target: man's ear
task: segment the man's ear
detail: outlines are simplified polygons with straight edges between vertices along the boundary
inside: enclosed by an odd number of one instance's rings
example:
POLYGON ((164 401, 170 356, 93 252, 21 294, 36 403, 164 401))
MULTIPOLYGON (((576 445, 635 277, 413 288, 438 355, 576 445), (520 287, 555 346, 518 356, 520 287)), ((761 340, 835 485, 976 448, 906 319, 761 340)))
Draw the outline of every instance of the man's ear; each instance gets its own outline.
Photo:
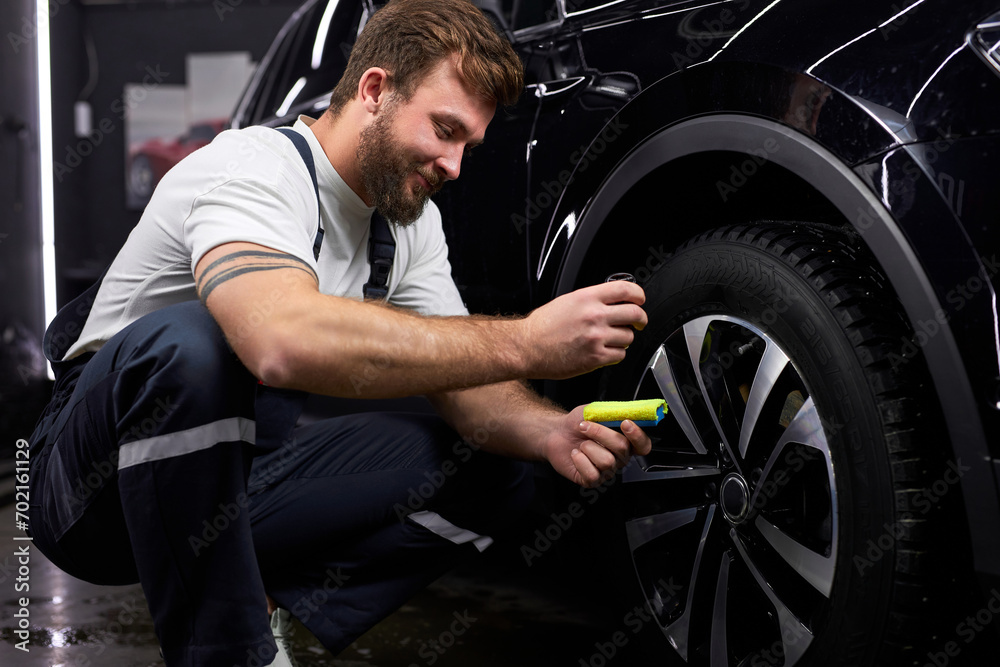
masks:
POLYGON ((366 111, 373 114, 385 104, 389 93, 388 74, 383 68, 373 67, 365 71, 359 80, 358 89, 358 95, 361 102, 366 111))

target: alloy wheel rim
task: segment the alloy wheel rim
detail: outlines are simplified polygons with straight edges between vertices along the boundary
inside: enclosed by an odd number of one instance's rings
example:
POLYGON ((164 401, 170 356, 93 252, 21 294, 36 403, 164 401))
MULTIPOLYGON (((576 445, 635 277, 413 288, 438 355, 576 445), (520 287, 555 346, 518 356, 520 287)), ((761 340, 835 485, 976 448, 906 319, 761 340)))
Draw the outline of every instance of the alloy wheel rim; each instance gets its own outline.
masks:
POLYGON ((686 662, 713 666, 771 664, 792 667, 801 661, 828 609, 837 558, 837 489, 826 431, 803 377, 778 343, 758 327, 742 319, 720 314, 697 317, 674 331, 655 350, 636 389, 635 398, 663 397, 669 406, 667 420, 650 431, 655 447, 648 457, 637 456, 623 472, 622 482, 631 506, 625 526, 633 564, 653 618, 675 650, 686 662))

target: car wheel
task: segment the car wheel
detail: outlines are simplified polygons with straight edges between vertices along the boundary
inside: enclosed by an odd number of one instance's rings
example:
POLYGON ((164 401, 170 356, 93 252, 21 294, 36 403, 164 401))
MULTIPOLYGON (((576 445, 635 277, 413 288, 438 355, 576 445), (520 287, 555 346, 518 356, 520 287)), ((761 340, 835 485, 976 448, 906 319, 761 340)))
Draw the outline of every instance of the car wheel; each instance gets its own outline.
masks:
POLYGON ((629 359, 606 375, 605 398, 665 398, 669 416, 650 432, 655 444, 649 456, 635 458, 622 473, 619 494, 631 563, 652 619, 685 664, 713 666, 825 666, 894 664, 929 614, 927 564, 921 561, 935 516, 912 511, 912 491, 925 487, 931 464, 915 438, 928 404, 917 378, 922 361, 899 350, 912 335, 892 292, 856 239, 835 228, 789 223, 727 227, 703 235, 680 247, 645 284, 650 324, 629 348, 629 359))
POLYGON ((136 155, 131 162, 128 179, 130 189, 136 197, 145 200, 151 197, 155 185, 154 180, 155 178, 151 163, 148 158, 142 155, 136 155))

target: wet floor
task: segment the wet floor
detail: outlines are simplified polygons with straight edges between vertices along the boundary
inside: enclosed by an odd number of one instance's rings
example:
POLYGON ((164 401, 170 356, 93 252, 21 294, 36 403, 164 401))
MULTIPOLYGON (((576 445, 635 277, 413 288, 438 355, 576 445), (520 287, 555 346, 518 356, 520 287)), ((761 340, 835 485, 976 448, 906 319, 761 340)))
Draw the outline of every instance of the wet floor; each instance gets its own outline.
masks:
MULTIPOLYGON (((683 663, 671 651, 653 623, 641 624, 641 616, 615 602, 613 566, 597 552, 571 544, 562 554, 549 553, 528 568, 516 544, 488 549, 490 556, 444 576, 341 653, 333 657, 298 621, 293 639, 295 658, 302 667, 680 667, 683 663)), ((14 506, 0 506, 0 667, 163 667, 152 625, 140 585, 109 587, 90 584, 61 573, 29 542, 16 540, 14 506), (19 560, 26 549, 28 554, 25 572, 19 560)), ((981 639, 964 650, 960 658, 926 664, 953 667, 996 667, 997 645, 981 639)), ((248 656, 245 667, 264 667, 252 656, 248 656)))
MULTIPOLYGON (((581 580, 576 588, 549 570, 524 567, 516 549, 506 551, 443 577, 340 654, 333 657, 296 621, 295 656, 301 667, 389 667, 454 666, 509 667, 601 665, 612 663, 600 655, 601 646, 616 650, 615 664, 651 664, 629 660, 610 641, 615 632, 627 628, 587 591, 600 584, 602 567, 594 565, 593 580, 581 580)), ((14 506, 0 507, 0 665, 32 667, 77 666, 151 667, 163 664, 140 585, 112 587, 92 585, 58 571, 31 543, 13 539, 24 534, 15 529, 14 506), (28 549, 28 573, 20 572, 19 555, 28 549)), ((248 656, 248 667, 259 664, 248 656)))

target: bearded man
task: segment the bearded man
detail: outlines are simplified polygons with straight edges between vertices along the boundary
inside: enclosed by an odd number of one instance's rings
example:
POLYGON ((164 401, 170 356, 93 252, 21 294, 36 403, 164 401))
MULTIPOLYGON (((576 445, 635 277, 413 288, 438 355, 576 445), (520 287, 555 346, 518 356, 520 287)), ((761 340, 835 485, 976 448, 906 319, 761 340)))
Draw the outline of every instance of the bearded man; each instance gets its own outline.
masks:
POLYGON ((463 153, 483 140, 498 103, 511 105, 522 90, 522 67, 515 53, 479 10, 465 0, 395 0, 369 20, 321 119, 300 118, 290 130, 257 127, 225 132, 173 168, 160 183, 137 226, 101 281, 61 311, 46 333, 45 349, 57 375, 54 395, 32 438, 31 531, 37 545, 58 567, 84 580, 111 585, 141 581, 167 665, 267 664, 277 653, 267 613, 294 615, 335 654, 464 555, 485 549, 531 498, 530 461, 546 461, 559 473, 584 487, 624 466, 633 452, 649 453, 650 439, 630 421, 619 432, 582 421, 582 406, 567 413, 529 391, 525 378, 567 378, 622 360, 636 328, 646 324, 641 287, 621 281, 565 294, 520 319, 469 316, 452 279, 439 211, 427 198, 459 175, 463 153), (307 392, 356 398, 426 395, 439 415, 361 414, 296 425, 307 392))

